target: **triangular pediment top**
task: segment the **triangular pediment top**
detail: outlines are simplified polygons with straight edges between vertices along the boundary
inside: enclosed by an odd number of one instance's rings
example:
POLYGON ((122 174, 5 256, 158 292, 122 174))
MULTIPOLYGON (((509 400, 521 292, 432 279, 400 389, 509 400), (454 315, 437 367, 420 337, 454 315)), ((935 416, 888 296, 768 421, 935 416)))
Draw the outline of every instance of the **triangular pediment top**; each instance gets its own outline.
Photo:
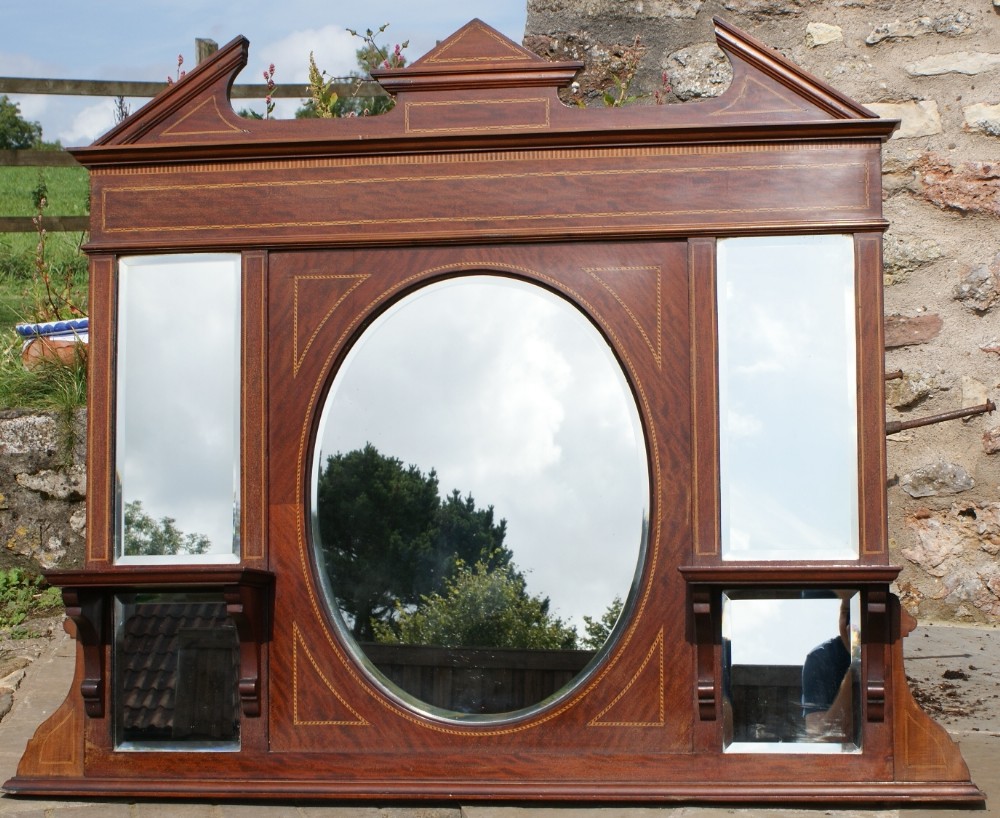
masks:
POLYGON ((474 19, 446 39, 437 44, 431 51, 412 63, 414 67, 448 66, 450 68, 460 65, 474 66, 489 62, 507 64, 514 62, 531 64, 545 62, 541 57, 516 43, 478 19, 474 19))
POLYGON ((237 136, 246 133, 245 121, 234 112, 229 100, 229 90, 236 76, 248 61, 249 42, 244 36, 238 36, 171 85, 169 85, 138 111, 95 141, 94 146, 112 146, 133 144, 140 141, 154 141, 159 137, 175 140, 179 138, 193 138, 215 135, 237 136))
POLYGON ((372 76, 389 92, 451 88, 502 86, 550 86, 553 90, 569 84, 583 66, 582 62, 554 62, 546 60, 515 42, 479 19, 474 19, 411 64, 401 69, 381 69, 372 72, 372 76))
POLYGON ((779 112, 779 108, 767 109, 783 97, 787 102, 789 111, 807 106, 817 108, 836 119, 879 119, 876 114, 790 61, 778 51, 718 17, 714 17, 715 36, 719 47, 731 61, 734 73, 733 83, 720 99, 725 101, 724 108, 727 114, 754 114, 779 112), (761 89, 768 98, 763 107, 761 89), (751 89, 759 93, 748 94, 751 89))

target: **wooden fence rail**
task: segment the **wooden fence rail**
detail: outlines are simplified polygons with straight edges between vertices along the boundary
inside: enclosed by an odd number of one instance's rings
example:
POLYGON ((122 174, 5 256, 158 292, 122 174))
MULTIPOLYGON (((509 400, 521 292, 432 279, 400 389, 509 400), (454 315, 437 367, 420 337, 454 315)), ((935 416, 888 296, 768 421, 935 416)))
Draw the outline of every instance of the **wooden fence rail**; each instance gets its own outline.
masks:
MULTIPOLYGON (((0 77, 0 95, 13 94, 143 98, 152 97, 169 86, 166 82, 0 77)), ((78 166, 70 154, 58 149, 46 150, 28 149, 24 150, 0 150, 0 167, 45 167, 78 166)), ((241 84, 232 86, 231 95, 233 99, 262 99, 270 93, 271 98, 305 99, 310 96, 309 85, 292 84, 278 84, 269 92, 265 84, 241 84)), ((343 80, 331 86, 340 97, 358 97, 371 98, 385 95, 385 91, 377 83, 343 80)), ((44 216, 46 231, 86 231, 89 227, 89 218, 85 216, 44 216)), ((31 217, 0 216, 0 233, 31 232, 36 230, 31 217)), ((203 49, 203 41, 197 41, 200 60, 213 49, 203 49)))
MULTIPOLYGON (((169 86, 165 82, 29 78, 10 77, 0 77, 0 94, 24 94, 144 98, 152 97, 169 86)), ((386 95, 380 86, 373 82, 340 81, 331 87, 341 96, 354 96, 369 97, 386 95)), ((234 84, 231 90, 231 97, 235 99, 263 99, 269 92, 264 84, 234 84)), ((276 84, 270 95, 275 98, 307 98, 311 95, 307 84, 276 84)))

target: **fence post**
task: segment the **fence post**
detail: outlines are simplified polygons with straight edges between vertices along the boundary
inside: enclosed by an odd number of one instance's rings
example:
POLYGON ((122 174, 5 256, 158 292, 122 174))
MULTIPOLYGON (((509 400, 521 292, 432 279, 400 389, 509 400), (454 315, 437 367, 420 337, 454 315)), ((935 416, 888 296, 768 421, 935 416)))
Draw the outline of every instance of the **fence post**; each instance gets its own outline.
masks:
POLYGON ((217 51, 218 51, 218 46, 217 42, 211 39, 203 38, 196 38, 195 43, 197 64, 200 64, 217 51))

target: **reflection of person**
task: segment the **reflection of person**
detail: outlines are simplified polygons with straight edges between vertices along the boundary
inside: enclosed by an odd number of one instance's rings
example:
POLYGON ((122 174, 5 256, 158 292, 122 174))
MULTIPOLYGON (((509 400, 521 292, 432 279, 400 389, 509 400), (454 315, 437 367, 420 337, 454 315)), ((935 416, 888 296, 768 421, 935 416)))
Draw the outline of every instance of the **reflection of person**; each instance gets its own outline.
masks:
POLYGON ((840 606, 839 635, 814 648, 807 656, 802 671, 802 708, 808 737, 832 741, 846 741, 853 733, 853 716, 850 641, 850 600, 843 599, 840 606))

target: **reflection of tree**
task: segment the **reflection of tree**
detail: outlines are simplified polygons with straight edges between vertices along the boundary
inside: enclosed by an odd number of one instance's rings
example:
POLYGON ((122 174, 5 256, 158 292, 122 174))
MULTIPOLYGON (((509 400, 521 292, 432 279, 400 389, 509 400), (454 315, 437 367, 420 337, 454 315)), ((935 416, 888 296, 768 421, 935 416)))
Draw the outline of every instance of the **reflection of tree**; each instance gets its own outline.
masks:
POLYGON ((598 650, 605 644, 618 620, 623 608, 623 600, 617 595, 598 620, 586 615, 583 616, 586 635, 583 639, 583 646, 592 650, 598 650))
POLYGON ((504 545, 505 521, 494 524, 493 508, 477 509, 471 495, 463 499, 457 490, 442 501, 439 496, 437 476, 432 469, 426 476, 414 465, 406 466, 398 459, 383 455, 370 443, 361 449, 329 456, 318 478, 316 511, 322 557, 339 605, 346 615, 355 639, 372 641, 375 623, 389 624, 400 610, 411 608, 423 597, 443 590, 462 563, 484 563, 489 570, 509 565, 512 554, 504 545))
POLYGON ((186 534, 177 528, 175 519, 165 515, 158 521, 144 511, 141 499, 125 503, 124 512, 124 555, 131 556, 194 555, 207 553, 211 546, 209 538, 203 534, 193 533, 186 534))
POLYGON ((549 599, 527 594, 524 575, 511 563, 492 567, 480 559, 472 566, 458 559, 455 574, 446 581, 443 590, 423 597, 415 609, 408 610, 398 607, 396 622, 375 624, 375 636, 381 642, 459 647, 485 647, 527 649, 576 649, 576 630, 549 613, 549 599))

